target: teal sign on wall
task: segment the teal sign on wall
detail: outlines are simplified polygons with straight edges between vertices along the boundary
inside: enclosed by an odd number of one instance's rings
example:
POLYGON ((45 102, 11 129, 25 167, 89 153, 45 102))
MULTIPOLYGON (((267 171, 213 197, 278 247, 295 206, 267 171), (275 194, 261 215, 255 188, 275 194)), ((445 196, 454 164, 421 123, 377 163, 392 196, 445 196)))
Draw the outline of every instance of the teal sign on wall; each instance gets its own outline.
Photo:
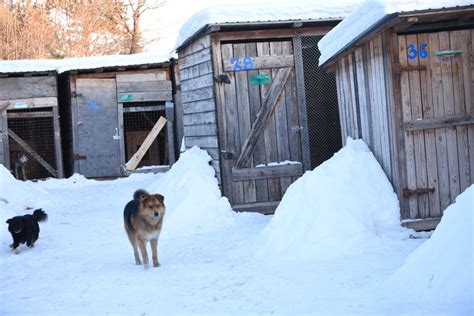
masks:
POLYGON ((124 94, 120 96, 120 101, 123 102, 129 102, 134 100, 134 98, 132 94, 124 94))
POLYGON ((262 85, 269 84, 271 83, 269 74, 252 74, 250 78, 250 81, 251 85, 262 85))

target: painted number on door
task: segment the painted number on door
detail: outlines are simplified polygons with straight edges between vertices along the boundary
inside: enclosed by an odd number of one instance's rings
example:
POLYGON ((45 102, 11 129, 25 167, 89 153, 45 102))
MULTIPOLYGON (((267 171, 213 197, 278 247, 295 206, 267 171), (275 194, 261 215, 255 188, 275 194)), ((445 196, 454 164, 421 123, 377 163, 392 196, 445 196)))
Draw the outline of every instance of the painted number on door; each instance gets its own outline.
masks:
POLYGON ((428 56, 428 52, 426 49, 428 45, 425 43, 420 43, 418 49, 418 51, 414 44, 410 44, 409 43, 407 52, 408 58, 408 59, 412 60, 417 58, 418 56, 422 59, 426 59, 428 56))
POLYGON ((232 58, 231 61, 233 71, 251 70, 254 69, 253 58, 251 57, 246 57, 242 58, 232 58))

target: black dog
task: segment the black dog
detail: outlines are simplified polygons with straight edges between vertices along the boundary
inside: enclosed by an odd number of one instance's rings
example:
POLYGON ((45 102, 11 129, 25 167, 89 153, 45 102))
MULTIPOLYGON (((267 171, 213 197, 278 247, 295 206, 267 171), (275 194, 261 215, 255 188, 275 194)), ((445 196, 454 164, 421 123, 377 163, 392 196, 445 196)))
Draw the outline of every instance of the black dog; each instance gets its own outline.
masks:
POLYGON ((9 224, 8 229, 12 236, 13 240, 13 244, 9 246, 14 250, 21 244, 26 242, 28 247, 33 247, 35 242, 38 238, 40 229, 39 228, 38 222, 47 221, 47 215, 42 209, 38 209, 33 212, 32 216, 29 214, 21 216, 17 216, 7 220, 6 223, 9 224))

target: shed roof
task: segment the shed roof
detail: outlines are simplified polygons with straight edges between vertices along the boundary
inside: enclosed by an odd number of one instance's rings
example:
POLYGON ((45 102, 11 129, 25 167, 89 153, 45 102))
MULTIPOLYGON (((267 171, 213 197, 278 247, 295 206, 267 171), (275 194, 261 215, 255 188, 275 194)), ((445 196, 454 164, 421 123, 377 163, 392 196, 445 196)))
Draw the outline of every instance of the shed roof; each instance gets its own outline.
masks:
POLYGON ((388 25, 390 21, 406 13, 421 14, 428 11, 442 11, 451 8, 457 8, 461 9, 474 6, 474 1, 470 0, 397 0, 390 1, 378 0, 367 0, 362 5, 355 10, 333 29, 322 38, 318 45, 321 55, 319 62, 320 65, 328 64, 333 61, 341 54, 348 49, 352 48, 373 32, 381 29, 384 25, 388 25))
POLYGON ((292 25, 293 22, 314 23, 328 21, 341 20, 357 7, 356 5, 360 0, 351 1, 347 0, 335 0, 330 4, 319 4, 314 1, 308 0, 298 0, 296 1, 253 4, 223 5, 216 6, 201 10, 184 23, 180 30, 176 45, 176 50, 178 50, 195 38, 208 30, 212 27, 243 27, 251 25, 255 27, 292 25))
POLYGON ((38 74, 55 72, 60 73, 71 71, 83 72, 100 69, 107 71, 113 71, 122 68, 129 69, 158 67, 167 63, 170 61, 170 57, 166 55, 161 55, 150 53, 141 53, 143 54, 123 55, 116 55, 98 56, 77 58, 55 59, 23 60, 0 60, 0 74, 14 74, 29 73, 38 74))

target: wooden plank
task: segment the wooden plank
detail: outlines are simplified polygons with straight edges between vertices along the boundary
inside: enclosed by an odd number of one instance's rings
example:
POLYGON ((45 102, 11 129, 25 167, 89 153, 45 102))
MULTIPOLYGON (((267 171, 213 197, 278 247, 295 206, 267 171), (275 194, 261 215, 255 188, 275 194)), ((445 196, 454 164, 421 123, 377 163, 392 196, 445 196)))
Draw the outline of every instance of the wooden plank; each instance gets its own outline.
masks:
POLYGON ((181 83, 181 89, 184 91, 188 91, 200 89, 207 87, 212 87, 214 83, 214 81, 213 74, 207 74, 205 75, 191 78, 186 80, 182 80, 181 83))
POLYGON ((198 125, 184 126, 184 135, 187 136, 216 136, 217 134, 217 125, 218 124, 215 123, 211 124, 202 124, 198 125))
POLYGON ((450 127, 457 127, 461 126, 474 124, 474 115, 454 115, 449 117, 433 118, 429 119, 415 120, 404 122, 404 127, 406 131, 419 131, 423 130, 443 128, 450 127))
POLYGON ((8 111, 7 114, 8 119, 28 118, 53 117, 53 113, 52 111, 48 111, 28 112, 12 112, 8 111))
POLYGON ((375 55, 375 43, 372 39, 368 44, 368 48, 367 50, 369 63, 368 64, 368 72, 370 80, 370 95, 371 113, 372 127, 373 131, 374 139, 372 150, 374 155, 381 164, 382 161, 381 153, 382 151, 382 142, 380 132, 381 118, 380 114, 379 91, 379 81, 380 79, 377 75, 377 65, 375 55))
POLYGON ((401 225, 406 228, 415 230, 416 231, 430 231, 435 229, 439 223, 441 219, 441 217, 435 217, 437 218, 432 218, 413 220, 405 220, 401 222, 401 225))
POLYGON ((0 101, 0 109, 19 109, 34 108, 49 107, 53 107, 58 106, 58 102, 57 97, 40 97, 42 98, 22 99, 15 99, 3 101, 0 101))
POLYGON ((147 92, 164 91, 172 90, 172 86, 171 81, 167 80, 161 81, 148 81, 126 82, 117 82, 117 92, 122 93, 147 92))
POLYGON ((185 47, 181 48, 179 52, 179 57, 180 59, 185 56, 187 56, 205 49, 207 49, 212 46, 211 45, 211 40, 209 35, 207 35, 199 38, 185 47))
POLYGON ((163 117, 161 116, 156 123, 138 150, 126 164, 125 167, 127 170, 131 171, 135 170, 138 165, 149 148, 155 139, 166 123, 168 121, 163 117))
MULTIPOLYGON (((299 125, 301 128, 300 133, 293 136, 296 139, 290 139, 290 142, 301 143, 301 158, 298 157, 296 152, 292 153, 292 160, 302 161, 304 170, 310 170, 311 168, 310 143, 309 145, 308 125, 307 108, 305 90, 304 72, 303 63, 301 36, 296 36, 293 40, 294 53, 295 57, 295 84, 297 88, 296 90, 297 96, 298 111, 292 110, 295 108, 291 106, 291 113, 289 116, 293 122, 299 121, 299 125)), ((293 123, 290 125, 293 126, 297 124, 293 123)), ((342 116, 341 111, 340 114, 342 116)))
POLYGON ((217 136, 186 136, 186 146, 189 147, 197 146, 201 148, 218 148, 218 141, 217 136))
POLYGON ((212 99, 206 99, 208 100, 203 100, 194 102, 190 102, 183 105, 183 113, 186 114, 193 114, 202 112, 206 112, 215 111, 216 109, 216 104, 214 100, 212 99))
MULTIPOLYGON (((231 83, 229 84, 222 84, 224 93, 223 105, 224 109, 224 118, 226 126, 225 139, 226 137, 225 147, 220 149, 226 153, 232 155, 231 159, 227 159, 223 154, 222 160, 228 163, 226 166, 227 168, 227 172, 226 176, 228 176, 230 181, 228 184, 231 186, 232 204, 239 203, 245 203, 243 183, 239 182, 232 182, 232 175, 231 170, 234 165, 236 157, 239 153, 241 149, 241 143, 238 122, 237 93, 236 81, 234 73, 228 73, 231 83)), ((234 55, 233 50, 233 44, 221 44, 222 57, 218 62, 222 65, 222 60, 230 58, 234 55)))
POLYGON ((56 170, 58 178, 64 178, 63 162, 62 155, 61 133, 60 132, 59 110, 57 106, 52 108, 53 117, 54 143, 55 150, 55 154, 56 170))
MULTIPOLYGON (((453 84, 454 105, 455 115, 471 115, 471 125, 474 124, 474 113, 468 114, 467 108, 472 106, 465 102, 465 86, 472 84, 464 80, 464 60, 466 60, 466 52, 469 56, 468 44, 470 40, 470 30, 463 30, 461 31, 454 31, 450 32, 450 38, 451 50, 461 50, 463 55, 457 58, 452 58, 453 84)), ((472 182, 470 175, 469 149, 468 130, 468 126, 462 125, 457 125, 456 129, 457 139, 457 149, 459 169, 459 178, 460 192, 463 192, 472 182)))
MULTIPOLYGON (((428 184, 427 183, 426 158, 424 132, 420 131, 415 131, 412 133, 413 137, 413 144, 415 164, 415 187, 409 187, 409 189, 426 188, 428 184)), ((420 79, 420 71, 412 71, 407 75, 409 76, 410 90, 410 105, 412 116, 412 120, 423 120, 422 101, 422 89, 420 79)), ((425 218, 429 213, 429 202, 427 193, 417 196, 418 202, 418 207, 414 218, 425 218)), ((407 46, 412 45, 419 48, 417 35, 407 35, 407 46)), ((419 58, 415 58, 413 59, 408 59, 408 66, 419 66, 419 58)))
POLYGON ((163 105, 156 105, 154 106, 135 106, 131 107, 123 108, 122 112, 125 113, 145 112, 163 111, 165 110, 165 106, 163 105))
MULTIPOLYGON (((452 128, 446 128, 446 139, 448 159, 449 182, 450 194, 450 203, 454 203, 456 198, 460 193, 460 188, 459 169, 457 149, 457 137, 456 128, 450 127, 452 128)), ((442 58, 441 61, 442 87, 443 94, 444 116, 450 116, 455 115, 453 81, 453 75, 452 66, 450 60, 446 61, 442 58)), ((439 32, 439 38, 440 50, 450 50, 450 43, 449 32, 439 32)))
POLYGON ((232 171, 233 177, 233 181, 254 180, 268 179, 272 178, 289 177, 300 177, 303 173, 303 168, 301 163, 297 163, 299 164, 294 164, 274 166, 261 167, 251 168, 244 168, 240 169, 234 168, 232 171))
POLYGON ((183 122, 184 126, 194 125, 209 124, 216 124, 217 122, 216 116, 216 112, 212 111, 210 112, 206 112, 190 114, 185 114, 183 117, 183 122))
MULTIPOLYGON (((440 208, 438 178, 438 173, 436 151, 436 136, 434 130, 425 130, 424 133, 425 140, 426 162, 427 187, 434 188, 434 192, 427 195, 426 198, 428 199, 429 207, 422 216, 423 218, 427 218, 440 215, 440 208)), ((427 66, 431 63, 430 59, 433 55, 428 54, 427 58, 419 58, 419 62, 420 66, 425 66, 425 70, 420 70, 421 93, 423 120, 434 118, 433 101, 433 95, 431 77, 428 71, 430 68, 427 66)), ((418 34, 418 43, 428 44, 428 34, 418 34)))
POLYGON ((370 126, 371 125, 370 114, 370 110, 369 106, 368 97, 366 74, 366 68, 364 67, 365 61, 364 62, 363 48, 359 47, 354 51, 355 59, 356 76, 357 82, 358 100, 360 115, 360 122, 361 138, 370 146, 372 142, 372 134, 370 126))
MULTIPOLYGON (((238 115, 239 134, 239 138, 241 142, 247 137, 250 132, 252 123, 250 114, 249 93, 249 83, 246 72, 239 72, 235 74, 235 78, 238 115)), ((249 203, 256 202, 256 194, 255 181, 247 180, 249 181, 243 181, 243 195, 245 203, 249 203)), ((245 44, 234 44, 234 55, 238 56, 247 55, 245 44)), ((250 163, 252 164, 252 159, 250 163)))
POLYGON ((266 95, 262 108, 257 115, 257 117, 248 136, 243 145, 241 154, 237 160, 236 165, 237 168, 241 168, 247 166, 256 144, 256 141, 265 128, 270 118, 281 95, 282 91, 291 71, 291 68, 282 68, 277 71, 273 84, 266 95))
POLYGON ((152 73, 139 73, 135 74, 125 73, 117 73, 116 78, 116 80, 117 84, 127 82, 125 83, 142 82, 155 82, 167 80, 167 73, 166 69, 161 71, 155 71, 152 73))
POLYGON ((236 204, 232 205, 233 210, 237 212, 254 212, 261 213, 266 215, 271 214, 273 214, 278 206, 280 201, 272 201, 268 202, 260 202, 244 204, 236 204))
POLYGON ((168 155, 168 162, 170 165, 174 164, 176 160, 175 157, 175 147, 174 126, 174 120, 175 122, 174 115, 174 104, 170 101, 166 102, 166 108, 165 112, 166 118, 168 122, 167 127, 167 132, 166 137, 167 135, 168 155))
POLYGON ((36 98, 53 97, 57 97, 57 91, 56 76, 41 76, 37 77, 16 77, 0 78, 0 100, 32 99, 36 98))
POLYGON ((171 90, 167 91, 144 92, 122 93, 118 93, 117 98, 118 102, 124 103, 133 102, 160 101, 167 101, 172 100, 172 91, 171 90))
MULTIPOLYGON (((261 107, 260 85, 250 85, 248 88, 249 98, 250 116, 252 123, 257 115, 257 114, 261 107)), ((265 148, 264 137, 259 137, 253 155, 253 165, 266 164, 266 157, 265 148)), ((256 180, 255 182, 256 200, 259 202, 264 201, 268 201, 268 184, 267 180, 256 180)), ((257 43, 246 43, 246 55, 253 57, 257 56, 257 43)), ((258 74, 260 72, 257 70, 251 70, 247 71, 248 81, 249 82, 252 75, 258 74)))
MULTIPOLYGON (((443 214, 435 214, 435 210, 439 209, 441 211, 451 204, 449 188, 449 177, 447 151, 446 136, 446 128, 439 128, 435 130, 436 150, 438 177, 438 192, 440 203, 439 208, 435 208, 431 211, 435 217, 437 215, 441 216, 443 214)), ((436 58, 430 58, 431 85, 433 114, 434 117, 443 117, 444 115, 442 79, 441 64, 436 58)), ((439 33, 430 33, 428 36, 428 43, 429 51, 431 52, 439 50, 439 33)))
MULTIPOLYGON (((412 189, 416 189, 416 171, 415 162, 414 143, 413 134, 405 132, 405 151, 406 155, 405 159, 406 167, 406 187, 412 189)), ((403 121, 412 121, 410 81, 409 74, 410 73, 404 72, 400 74, 401 97, 401 101, 403 113, 403 121)), ((399 57, 401 66, 408 66, 407 49, 407 37, 403 35, 398 37, 399 47, 399 57)), ((408 198, 408 210, 402 214, 402 219, 406 219, 410 218, 413 219, 417 217, 418 201, 416 196, 408 198)))
POLYGON ((187 103, 192 102, 203 100, 212 99, 214 98, 214 94, 213 87, 206 87, 206 88, 190 91, 181 90, 182 99, 183 105, 187 103))
POLYGON ((250 57, 244 54, 235 53, 231 59, 227 59, 223 60, 223 68, 225 72, 236 71, 243 71, 265 69, 279 68, 292 67, 294 66, 294 59, 293 55, 264 56, 256 57, 250 57), (243 60, 248 57, 250 59, 243 60))
POLYGON ((211 50, 208 48, 191 54, 180 59, 180 68, 183 69, 191 67, 209 61, 211 58, 211 50))
MULTIPOLYGON (((466 48, 463 50, 466 52, 465 57, 463 61, 463 68, 465 91, 466 109, 467 113, 474 114, 474 43, 473 45, 474 37, 474 29, 470 29, 470 39, 466 44, 465 42, 466 48)), ((474 126, 468 126, 469 157, 470 169, 470 175, 471 183, 474 183, 474 126)))
POLYGON ((10 129, 8 127, 8 135, 18 143, 25 151, 46 169, 49 173, 55 177, 58 177, 58 174, 50 164, 45 160, 32 148, 15 133, 10 129))

